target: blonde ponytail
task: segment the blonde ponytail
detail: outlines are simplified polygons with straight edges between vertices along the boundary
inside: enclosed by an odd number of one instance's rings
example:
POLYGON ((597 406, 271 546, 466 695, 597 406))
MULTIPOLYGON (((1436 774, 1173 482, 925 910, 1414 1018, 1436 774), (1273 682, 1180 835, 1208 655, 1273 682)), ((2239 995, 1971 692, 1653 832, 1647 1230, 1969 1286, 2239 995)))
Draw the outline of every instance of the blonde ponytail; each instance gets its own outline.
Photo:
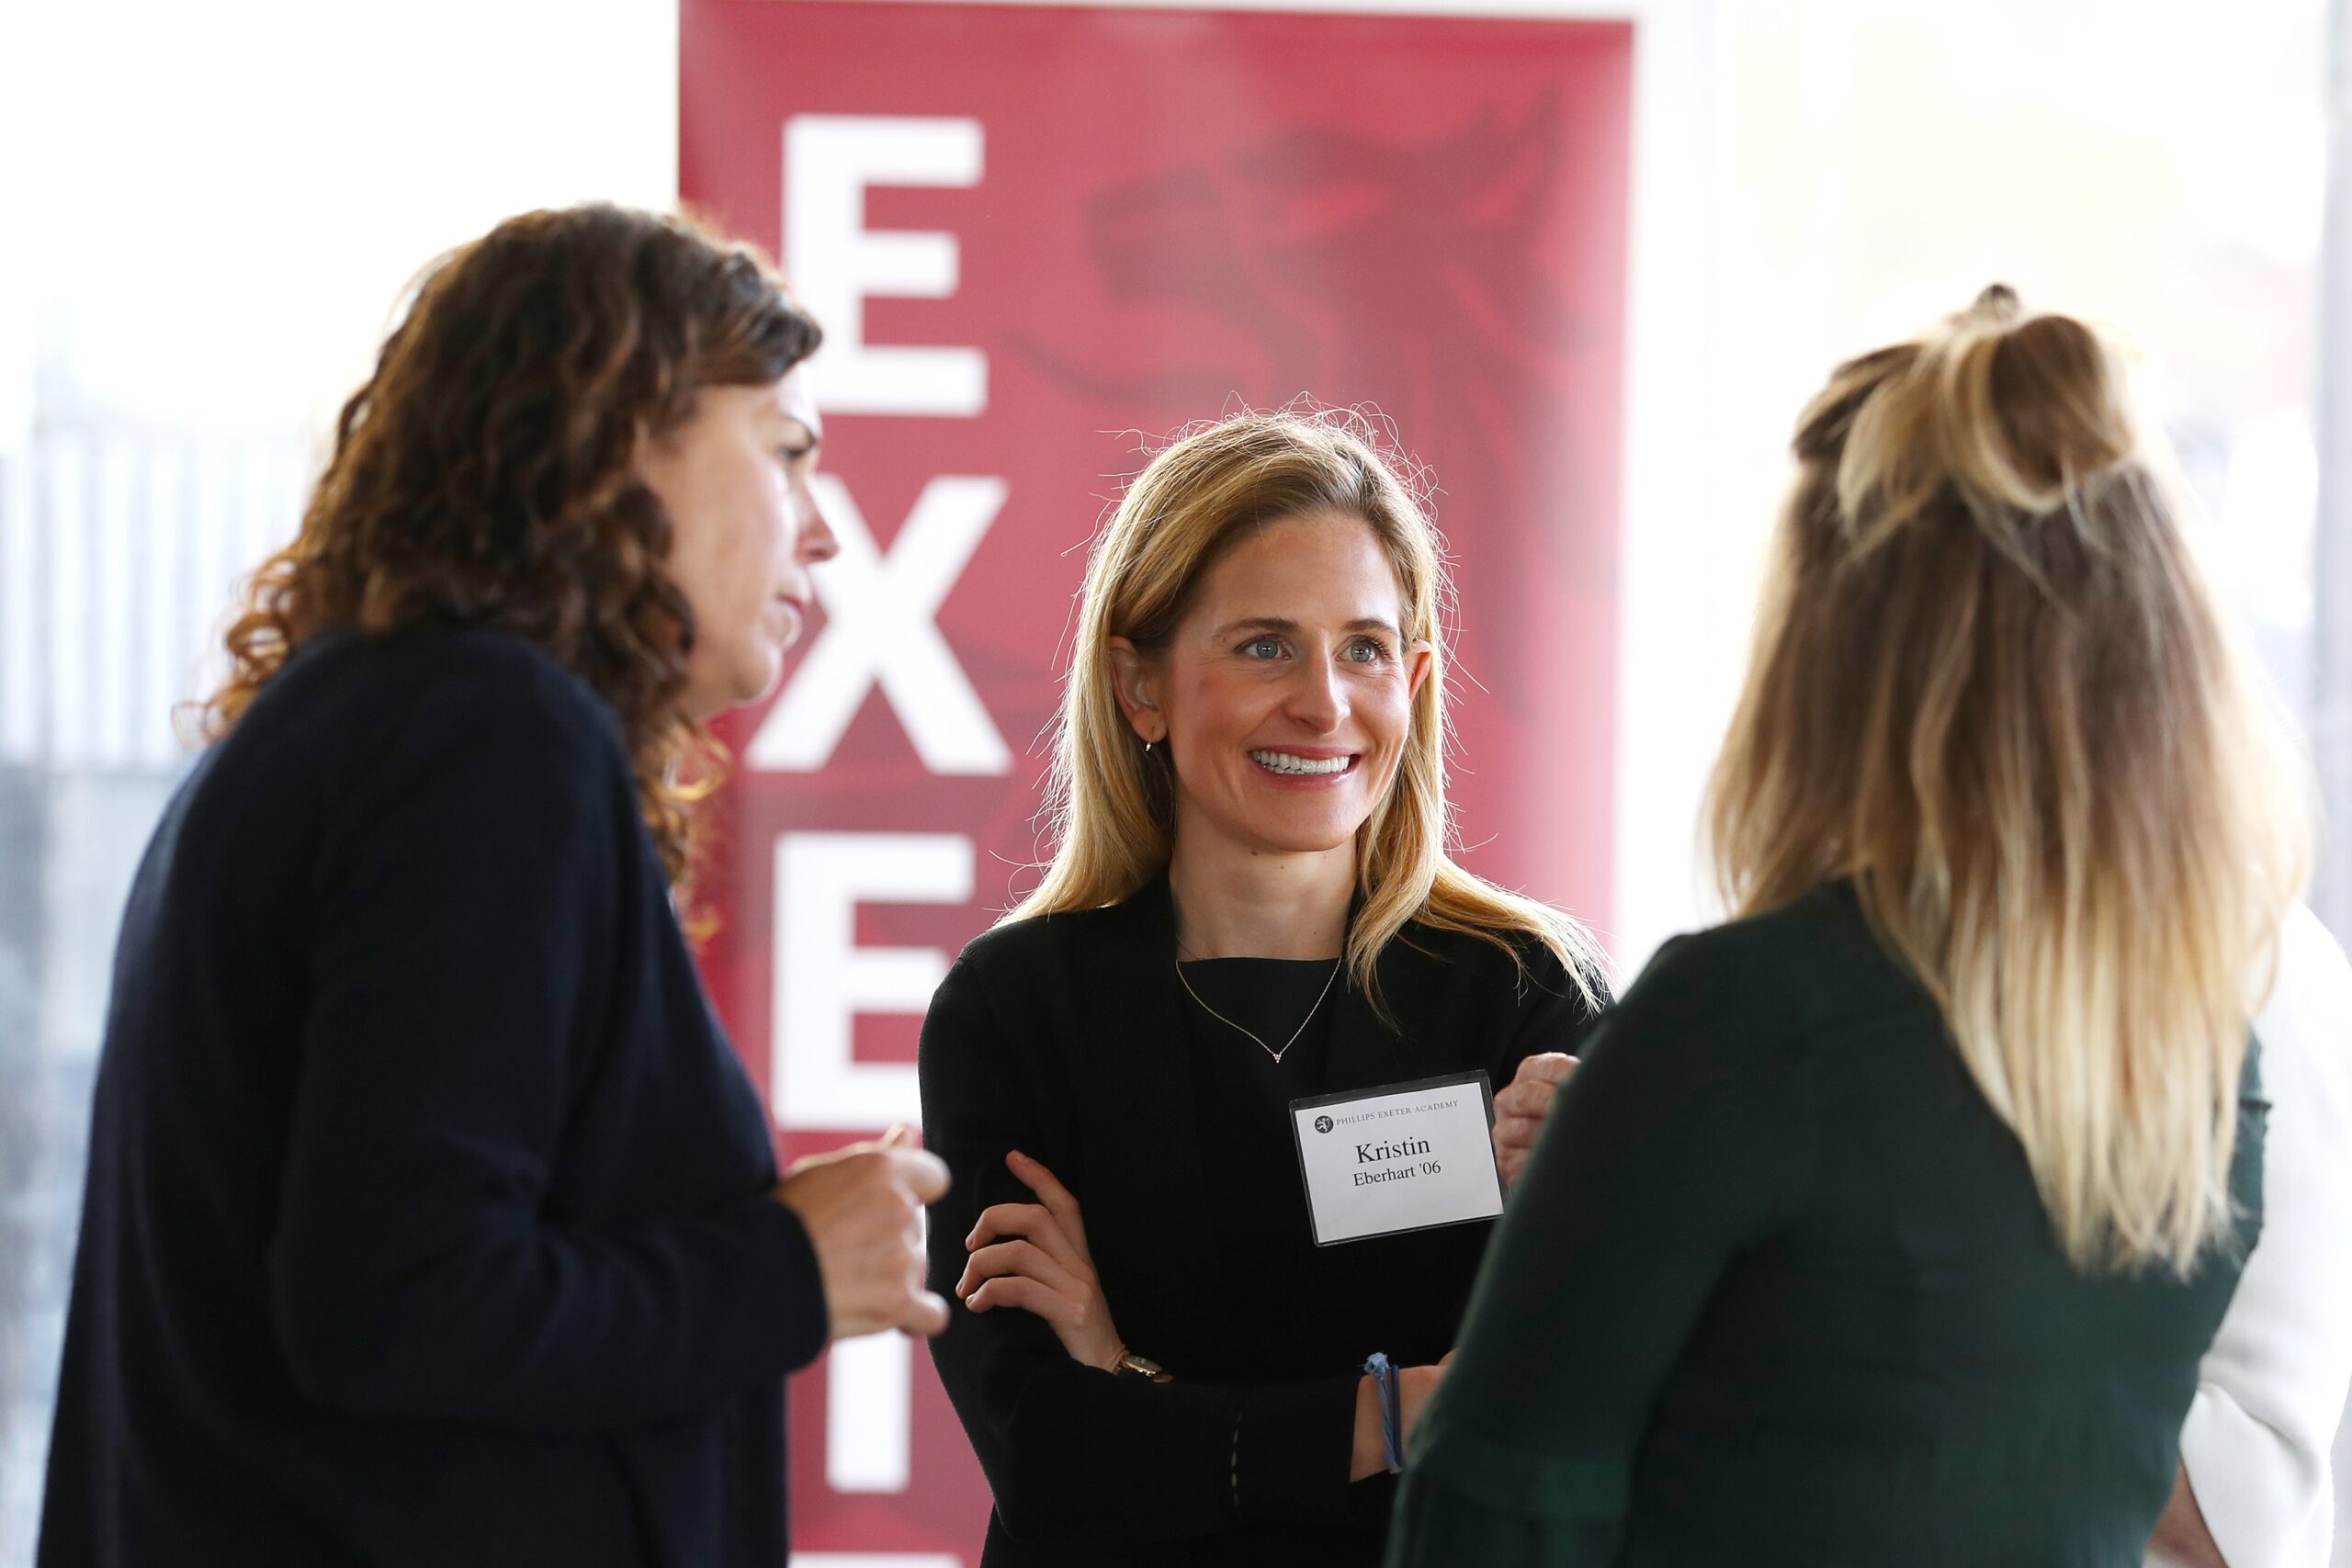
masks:
POLYGON ((1976 1085, 2021 1142, 2058 1240, 2081 1269, 2188 1269, 2229 1225, 2227 1183, 2249 1019, 2307 857, 2305 803, 2182 532, 2180 505, 2135 423, 2112 351, 2077 320, 2027 311, 1998 288, 1925 335, 1845 364, 1803 415, 1793 446, 1800 470, 1782 518, 1747 681, 1709 793, 1708 831, 1720 881, 1738 910, 1773 908, 1829 877, 1852 876, 1871 925, 1932 991, 1976 1085))

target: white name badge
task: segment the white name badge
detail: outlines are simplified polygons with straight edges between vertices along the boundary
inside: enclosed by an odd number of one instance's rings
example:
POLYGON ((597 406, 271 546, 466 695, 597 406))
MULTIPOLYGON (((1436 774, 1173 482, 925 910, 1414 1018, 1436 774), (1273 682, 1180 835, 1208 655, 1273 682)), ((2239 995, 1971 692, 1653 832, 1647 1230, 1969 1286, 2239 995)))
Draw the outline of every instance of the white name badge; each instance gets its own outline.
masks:
POLYGON ((1297 1100, 1290 1108, 1317 1246, 1493 1218, 1503 1211, 1501 1183, 1491 1142, 1492 1094, 1488 1075, 1481 1071, 1297 1100))

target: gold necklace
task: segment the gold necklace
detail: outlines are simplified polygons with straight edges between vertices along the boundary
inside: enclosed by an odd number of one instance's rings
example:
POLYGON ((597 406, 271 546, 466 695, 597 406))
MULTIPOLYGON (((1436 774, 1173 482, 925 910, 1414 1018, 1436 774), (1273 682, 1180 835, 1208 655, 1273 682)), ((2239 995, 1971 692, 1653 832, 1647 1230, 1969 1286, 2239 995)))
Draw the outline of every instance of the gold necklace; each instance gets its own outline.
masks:
MULTIPOLYGON (((1279 1051, 1258 1034, 1227 1017, 1209 1005, 1193 988, 1183 973, 1181 958, 1174 965, 1180 983, 1193 1000, 1212 1017, 1252 1040, 1279 1065, 1290 1048, 1296 1043, 1328 996, 1345 960, 1344 954, 1334 960, 1331 972, 1312 1008, 1279 1051)), ((1178 945, 1180 954, 1190 954, 1180 940, 1178 945)))

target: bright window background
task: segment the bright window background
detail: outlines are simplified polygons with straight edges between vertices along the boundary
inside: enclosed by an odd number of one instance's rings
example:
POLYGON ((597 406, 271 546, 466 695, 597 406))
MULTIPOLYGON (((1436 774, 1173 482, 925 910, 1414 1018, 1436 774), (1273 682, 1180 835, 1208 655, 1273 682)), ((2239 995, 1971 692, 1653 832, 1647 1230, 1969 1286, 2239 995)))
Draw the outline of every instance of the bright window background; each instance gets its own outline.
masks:
MULTIPOLYGON (((673 10, 659 0, 421 0, 391 10, 248 0, 198 6, 24 5, 0 20, 0 1568, 28 1564, 79 1191, 86 1106, 114 929, 132 864, 184 761, 169 707, 196 694, 235 577, 287 536, 334 405, 361 374, 402 283, 428 257, 516 209, 597 196, 659 206, 674 193, 676 62, 673 10)), ((1642 80, 1671 110, 1643 121, 1637 259, 1616 952, 1628 965, 1704 911, 1690 856, 1692 809, 1737 676, 1756 563, 1784 476, 1782 446, 1797 409, 1838 358, 1916 327, 1996 278, 2124 328, 2143 351, 2151 393, 2213 519, 2211 560, 2290 713, 2312 703, 2316 302, 2323 184, 2324 8, 2320 0, 2246 0, 2224 9, 2048 0, 1664 0, 1642 80)))
POLYGON ((1799 411, 1838 359, 1908 333, 1996 280, 2117 329, 2140 352, 2144 392, 2209 512, 2208 557, 2287 710, 2301 721, 2312 705, 2317 287, 2324 176, 2324 0, 2256 0, 2223 10, 2068 0, 1725 0, 1698 14, 1687 67, 1659 73, 1675 101, 1649 141, 1673 163, 1636 182, 1657 220, 1636 232, 1634 375, 1661 384, 1637 389, 1627 579, 1627 671, 1620 737, 1617 951, 1633 961, 1706 910, 1690 857, 1700 789, 1735 693, 1762 549, 1787 474, 1786 443, 1799 411))

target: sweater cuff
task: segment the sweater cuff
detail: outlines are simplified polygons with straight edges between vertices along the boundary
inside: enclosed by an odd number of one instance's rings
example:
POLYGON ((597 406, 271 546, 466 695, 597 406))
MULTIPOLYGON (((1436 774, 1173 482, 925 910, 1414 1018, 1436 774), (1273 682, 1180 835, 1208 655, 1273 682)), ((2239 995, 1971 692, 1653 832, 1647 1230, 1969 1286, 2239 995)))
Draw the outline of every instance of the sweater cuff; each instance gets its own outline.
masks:
POLYGON ((798 1215, 786 1204, 764 1196, 755 1201, 753 1225, 759 1243, 761 1287, 771 1302, 782 1356, 781 1371, 788 1373, 801 1370, 816 1359, 830 1343, 830 1320, 821 1271, 811 1242, 798 1215))
POLYGON ((1353 1371, 1324 1379, 1245 1389, 1238 1406, 1233 1452, 1233 1482, 1237 1512, 1245 1524, 1281 1520, 1344 1524, 1351 1517, 1349 1485, 1361 1373, 1353 1371))

